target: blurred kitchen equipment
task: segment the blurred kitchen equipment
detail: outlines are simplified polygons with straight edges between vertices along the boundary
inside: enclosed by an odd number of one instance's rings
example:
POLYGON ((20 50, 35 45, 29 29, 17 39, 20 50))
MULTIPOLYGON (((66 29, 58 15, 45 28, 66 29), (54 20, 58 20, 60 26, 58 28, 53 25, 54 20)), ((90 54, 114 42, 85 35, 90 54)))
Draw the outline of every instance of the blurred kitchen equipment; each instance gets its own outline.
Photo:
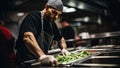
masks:
POLYGON ((88 32, 83 32, 78 35, 83 39, 86 39, 90 37, 88 32))

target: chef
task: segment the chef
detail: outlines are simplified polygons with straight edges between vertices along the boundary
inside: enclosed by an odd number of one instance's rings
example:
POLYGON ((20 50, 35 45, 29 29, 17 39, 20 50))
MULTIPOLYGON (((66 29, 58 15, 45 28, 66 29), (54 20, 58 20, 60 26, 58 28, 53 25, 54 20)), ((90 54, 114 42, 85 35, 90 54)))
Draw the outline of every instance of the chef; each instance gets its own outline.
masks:
POLYGON ((19 31, 19 35, 17 40, 16 43, 16 51, 17 49, 16 56, 16 66, 20 68, 21 67, 26 66, 25 64, 24 66, 24 61, 32 60, 33 59, 37 59, 42 64, 54 66, 57 65, 57 61, 55 57, 52 55, 48 55, 48 51, 49 47, 50 46, 52 41, 54 40, 58 41, 59 45, 59 46, 61 49, 62 54, 65 55, 69 55, 70 53, 66 48, 66 43, 64 39, 61 35, 55 23, 55 20, 59 18, 60 14, 62 14, 63 8, 63 4, 61 0, 49 0, 42 11, 33 11, 29 13, 28 14, 24 19, 22 23, 19 31))

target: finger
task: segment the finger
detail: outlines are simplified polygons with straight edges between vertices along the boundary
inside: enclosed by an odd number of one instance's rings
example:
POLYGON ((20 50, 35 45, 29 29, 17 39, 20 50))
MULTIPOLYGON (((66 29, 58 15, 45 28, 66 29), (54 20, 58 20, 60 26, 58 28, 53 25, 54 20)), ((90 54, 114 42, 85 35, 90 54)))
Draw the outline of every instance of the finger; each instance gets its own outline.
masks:
POLYGON ((50 67, 51 66, 55 66, 55 64, 56 66, 55 61, 53 61, 53 60, 49 62, 50 67))
POLYGON ((53 66, 53 62, 51 60, 49 64, 51 66, 53 66))
POLYGON ((68 52, 67 55, 70 55, 72 53, 68 52))
POLYGON ((53 62, 55 67, 57 64, 57 60, 53 60, 55 61, 53 62))
POLYGON ((62 55, 65 56, 65 54, 66 53, 62 52, 62 55))
POLYGON ((65 56, 65 53, 63 53, 63 56, 65 56))
POLYGON ((64 54, 65 56, 70 55, 69 52, 65 52, 64 54))

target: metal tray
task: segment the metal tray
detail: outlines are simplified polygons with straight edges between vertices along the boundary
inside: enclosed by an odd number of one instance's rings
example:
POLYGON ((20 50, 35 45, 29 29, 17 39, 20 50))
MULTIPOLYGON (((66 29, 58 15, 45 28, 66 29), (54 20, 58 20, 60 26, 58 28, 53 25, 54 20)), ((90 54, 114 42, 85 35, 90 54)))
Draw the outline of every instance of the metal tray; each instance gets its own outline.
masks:
MULTIPOLYGON (((84 57, 78 58, 80 59, 73 60, 69 62, 58 63, 59 66, 69 66, 75 63, 79 62, 80 63, 85 61, 89 59, 89 57, 90 59, 93 54, 91 53, 92 54, 84 57)), ((72 51, 71 53, 82 52, 79 50, 74 50, 76 51, 72 51)))

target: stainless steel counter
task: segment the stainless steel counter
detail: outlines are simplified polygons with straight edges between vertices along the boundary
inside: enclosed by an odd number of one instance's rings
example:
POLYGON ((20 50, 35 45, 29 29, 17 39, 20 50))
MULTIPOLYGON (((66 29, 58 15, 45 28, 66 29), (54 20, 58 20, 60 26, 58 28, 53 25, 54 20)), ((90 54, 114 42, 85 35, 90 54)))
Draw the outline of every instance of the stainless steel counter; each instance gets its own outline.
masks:
MULTIPOLYGON (((78 60, 70 64, 64 65, 59 65, 56 67, 61 67, 59 68, 64 67, 84 67, 89 68, 94 67, 98 67, 102 68, 106 67, 110 68, 108 67, 120 67, 119 65, 120 61, 120 55, 119 57, 120 50, 120 46, 116 45, 100 45, 102 46, 99 45, 97 46, 93 46, 89 48, 83 47, 77 47, 76 49, 72 48, 68 48, 69 51, 71 52, 75 52, 84 51, 82 50, 87 51, 88 51, 92 53, 92 56, 83 58, 84 59, 78 60)), ((40 62, 35 61, 37 60, 32 60, 28 62, 32 63, 31 64, 33 68, 40 68, 41 67, 40 62)), ((50 50, 49 53, 60 54, 60 49, 56 49, 54 50, 50 50)), ((47 65, 46 67, 48 67, 47 65)))
MULTIPOLYGON (((90 67, 95 68, 97 67, 100 68, 98 67, 103 68, 120 68, 120 46, 118 45, 116 45, 112 47, 108 46, 110 48, 107 48, 107 45, 105 46, 106 45, 100 47, 101 46, 95 46, 91 48, 100 48, 98 47, 105 49, 108 49, 100 54, 96 55, 94 55, 89 59, 84 62, 80 63, 74 63, 72 67, 83 67, 92 68, 90 67)), ((98 50, 96 49, 97 50, 93 49, 98 52, 98 50)))

